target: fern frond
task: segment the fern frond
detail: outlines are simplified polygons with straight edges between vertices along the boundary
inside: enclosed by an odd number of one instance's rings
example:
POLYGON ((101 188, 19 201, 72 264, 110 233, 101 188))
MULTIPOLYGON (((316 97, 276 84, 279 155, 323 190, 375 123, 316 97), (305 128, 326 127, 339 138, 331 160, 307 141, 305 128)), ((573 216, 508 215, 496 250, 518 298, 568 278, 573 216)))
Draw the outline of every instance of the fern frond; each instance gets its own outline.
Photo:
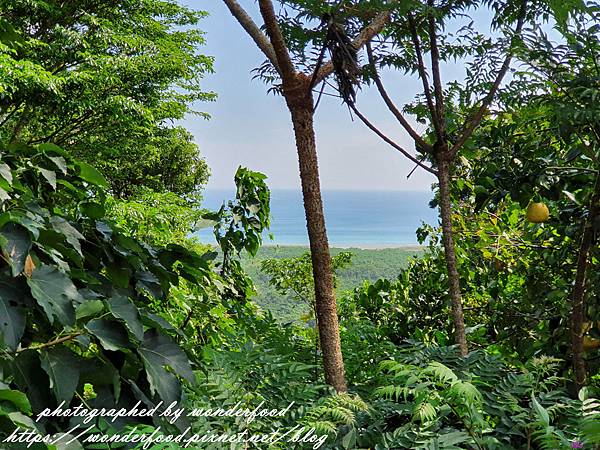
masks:
POLYGON ((433 361, 425 368, 423 372, 431 375, 438 381, 445 383, 452 383, 458 381, 457 375, 449 368, 443 364, 437 361, 433 361))
POLYGON ((422 423, 430 422, 436 419, 437 415, 436 408, 432 404, 427 401, 424 401, 416 404, 413 410, 413 419, 418 420, 422 423))

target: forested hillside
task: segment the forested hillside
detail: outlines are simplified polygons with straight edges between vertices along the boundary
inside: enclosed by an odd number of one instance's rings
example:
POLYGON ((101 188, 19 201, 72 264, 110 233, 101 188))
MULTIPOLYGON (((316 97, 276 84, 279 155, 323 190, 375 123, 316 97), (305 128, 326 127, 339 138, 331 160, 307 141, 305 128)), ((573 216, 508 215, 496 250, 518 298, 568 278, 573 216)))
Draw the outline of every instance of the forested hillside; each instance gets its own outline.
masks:
MULTIPOLYGON (((535 450, 600 449, 600 5, 592 1, 515 0, 305 1, 224 1, 221 5, 262 59, 246 73, 277 100, 291 140, 277 144, 296 158, 309 248, 264 246, 272 222, 270 181, 265 174, 239 164, 246 137, 234 126, 226 138, 236 145, 233 195, 217 210, 205 209, 201 195, 211 171, 183 120, 207 120, 202 105, 219 99, 202 85, 205 76, 214 76, 213 56, 205 56, 203 25, 214 19, 175 0, 0 0, 0 449, 68 450, 107 449, 338 449, 535 450), (351 125, 410 163, 407 182, 417 169, 434 177, 432 205, 439 214, 439 223, 415 230, 419 249, 330 249, 322 198, 318 132, 325 123, 321 108, 323 97, 333 98, 355 121, 351 125), (200 228, 212 228, 217 248, 193 237, 200 228), (410 100, 396 99, 389 85, 397 83, 410 100), (377 106, 391 121, 373 113, 377 106)), ((348 156, 341 153, 333 165, 343 168, 348 156)), ((283 132, 262 127, 259 133, 283 132)))
MULTIPOLYGON (((380 278, 393 279, 398 276, 400 269, 406 267, 408 260, 422 254, 425 249, 415 247, 376 249, 366 249, 352 248, 346 249, 332 248, 332 257, 342 252, 352 253, 350 265, 338 271, 337 289, 338 297, 360 286, 366 281, 373 282, 380 278)), ((271 278, 268 273, 261 270, 261 265, 264 260, 274 258, 288 258, 297 257, 309 251, 307 247, 299 246, 279 246, 265 245, 260 249, 255 257, 242 257, 242 266, 254 283, 256 290, 255 302, 263 308, 271 311, 276 319, 283 321, 297 321, 308 312, 307 306, 294 297, 293 293, 282 294, 269 282, 271 278)))

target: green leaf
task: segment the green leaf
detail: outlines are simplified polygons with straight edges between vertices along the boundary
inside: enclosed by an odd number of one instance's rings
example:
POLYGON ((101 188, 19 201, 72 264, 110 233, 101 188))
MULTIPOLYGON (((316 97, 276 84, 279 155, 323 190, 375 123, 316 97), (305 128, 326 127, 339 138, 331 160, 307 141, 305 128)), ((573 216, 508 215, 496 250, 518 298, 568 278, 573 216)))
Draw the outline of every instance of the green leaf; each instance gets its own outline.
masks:
POLYGON ((83 256, 81 246, 79 241, 85 239, 83 235, 67 221, 59 216, 54 216, 50 218, 50 223, 55 231, 64 235, 67 241, 79 254, 79 255, 83 256))
POLYGON ((130 343, 127 332, 120 323, 103 319, 94 319, 86 324, 85 328, 93 335, 99 339, 101 344, 106 350, 117 351, 130 347, 130 343))
POLYGON ((106 180, 100 172, 92 166, 88 164, 83 162, 78 163, 80 170, 79 177, 84 180, 95 185, 107 188, 109 187, 106 180))
POLYGON ((180 396, 180 385, 174 375, 165 370, 166 366, 170 367, 172 371, 192 383, 195 379, 187 357, 176 343, 171 339, 164 335, 160 334, 155 330, 150 330, 145 334, 143 343, 138 350, 145 368, 151 392, 157 392, 164 401, 178 401, 180 396))
POLYGON ((129 268, 116 264, 107 264, 105 268, 106 268, 106 274, 110 281, 116 286, 122 288, 128 288, 130 284, 131 272, 129 268))
POLYGON ((65 160, 62 156, 48 156, 48 160, 49 158, 57 167, 63 174, 67 174, 67 164, 65 160))
POLYGON ((14 381, 20 391, 24 392, 27 396, 34 410, 40 410, 46 407, 53 402, 49 386, 49 381, 47 375, 41 367, 38 351, 27 350, 18 354, 12 362, 11 367, 14 381))
POLYGON ((568 199, 576 204, 580 204, 579 203, 576 198, 574 194, 566 190, 562 190, 563 193, 568 199))
POLYGON ((64 433, 57 433, 51 437, 56 441, 60 439, 57 443, 52 450, 84 450, 84 448, 80 442, 73 435, 64 433))
POLYGON ((545 425, 547 428, 550 424, 550 420, 549 415, 546 409, 536 400, 535 396, 532 395, 532 404, 535 411, 541 423, 545 425))
POLYGON ((0 163, 0 176, 6 180, 9 184, 10 185, 12 185, 13 179, 12 173, 10 167, 5 163, 0 163))
POLYGON ((47 152, 54 153, 60 155, 64 157, 68 157, 68 153, 62 148, 55 144, 51 143, 42 143, 38 145, 38 150, 43 152, 47 152))
POLYGON ((356 448, 355 447, 356 443, 356 430, 352 428, 348 432, 343 438, 342 441, 342 445, 344 449, 356 448))
POLYGON ((585 10, 585 2, 581 0, 549 0, 548 4, 554 15, 554 17, 557 21, 559 25, 565 25, 570 15, 574 15, 576 12, 585 10))
POLYGON ((27 280, 33 296, 44 310, 50 322, 53 323, 55 318, 64 326, 70 326, 74 324, 75 320, 75 313, 72 302, 75 300, 79 301, 81 298, 75 286, 67 275, 48 265, 42 265, 34 270, 31 276, 27 280))
POLYGON ((17 307, 20 303, 18 295, 11 289, 0 285, 0 344, 4 345, 13 352, 17 349, 25 328, 25 314, 17 307))
POLYGON ((65 347, 58 346, 46 351, 42 351, 40 356, 41 366, 48 375, 50 380, 50 387, 59 403, 63 401, 68 405, 73 397, 79 381, 79 370, 77 361, 72 352, 65 347))
POLYGON ((32 412, 31 406, 27 397, 24 393, 19 391, 8 389, 0 389, 0 401, 8 401, 12 403, 22 412, 29 414, 33 413, 32 412))
POLYGON ((101 233, 105 240, 110 240, 112 236, 113 232, 112 228, 107 224, 103 222, 98 222, 97 221, 96 226, 97 231, 101 233))
POLYGON ((153 328, 160 329, 167 331, 172 331, 177 333, 182 336, 184 335, 180 329, 176 328, 166 320, 162 317, 158 315, 151 312, 144 308, 139 310, 142 320, 146 325, 153 328))
POLYGON ((85 202, 80 205, 81 212, 94 220, 98 220, 105 217, 106 213, 105 209, 100 203, 92 202, 85 202))
POLYGON ((98 314, 104 310, 104 303, 100 300, 88 300, 78 306, 76 310, 76 319, 79 320, 88 317, 92 317, 98 314))
POLYGON ((23 271, 26 259, 31 249, 31 239, 29 234, 25 228, 12 222, 8 222, 0 231, 0 236, 4 239, 0 239, 0 246, 5 257, 8 261, 11 267, 13 277, 17 276, 23 271))
POLYGON ((143 325, 142 325, 137 307, 126 297, 117 293, 116 293, 107 301, 108 307, 114 317, 123 321, 126 327, 140 342, 144 337, 143 325))
POLYGON ((16 425, 25 428, 39 431, 34 421, 29 417, 19 412, 15 411, 7 414, 8 418, 16 425))
POLYGON ((7 201, 11 199, 11 197, 8 193, 7 191, 0 187, 0 201, 7 201))
POLYGON ((160 299, 163 293, 161 285, 157 277, 152 273, 148 271, 138 271, 135 273, 135 277, 137 280, 136 286, 138 290, 143 289, 147 291, 156 299, 160 299))
POLYGON ((56 172, 46 169, 39 167, 37 167, 41 174, 55 191, 57 186, 56 179, 56 172))

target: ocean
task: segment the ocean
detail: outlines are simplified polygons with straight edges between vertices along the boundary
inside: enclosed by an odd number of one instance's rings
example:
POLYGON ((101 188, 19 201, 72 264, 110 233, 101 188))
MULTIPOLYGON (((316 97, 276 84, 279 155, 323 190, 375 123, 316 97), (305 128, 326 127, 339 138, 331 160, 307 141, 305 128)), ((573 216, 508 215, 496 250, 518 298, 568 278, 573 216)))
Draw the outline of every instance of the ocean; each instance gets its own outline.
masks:
MULTIPOLYGON (((432 197, 432 192, 402 191, 332 191, 323 191, 323 197, 329 243, 333 247, 354 247, 371 248, 400 246, 417 244, 416 231, 424 222, 436 226, 438 222, 437 210, 430 208, 428 204, 432 197)), ((264 244, 293 245, 308 245, 308 239, 301 192, 294 190, 271 190, 271 207, 272 221, 270 230, 265 235, 264 244), (268 237, 269 232, 273 237, 272 242, 268 237)), ((204 191, 204 206, 209 209, 218 209, 224 201, 233 198, 233 191, 212 189, 204 191)), ((211 229, 203 229, 197 233, 204 242, 214 242, 211 229)))

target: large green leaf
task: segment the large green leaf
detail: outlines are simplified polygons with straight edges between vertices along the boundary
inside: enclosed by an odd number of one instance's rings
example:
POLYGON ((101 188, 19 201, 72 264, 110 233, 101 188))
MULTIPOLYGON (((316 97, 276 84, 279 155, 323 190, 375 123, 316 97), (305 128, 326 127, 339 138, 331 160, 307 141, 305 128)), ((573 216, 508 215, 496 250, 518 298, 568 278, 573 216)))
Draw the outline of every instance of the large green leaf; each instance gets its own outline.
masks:
POLYGON ((158 315, 151 312, 148 309, 144 308, 139 310, 141 317, 143 323, 149 327, 171 332, 176 332, 181 336, 185 335, 180 329, 176 328, 164 318, 158 315))
POLYGON ((116 263, 106 264, 106 275, 115 286, 122 288, 128 288, 130 284, 131 273, 131 269, 116 263))
POLYGON ((56 216, 50 217, 50 223, 55 231, 64 235, 68 243, 82 256, 81 246, 79 241, 85 239, 83 235, 67 221, 63 218, 56 216))
POLYGON ((76 319, 79 320, 83 318, 95 316, 104 310, 104 303, 100 300, 95 299, 91 299, 84 302, 79 305, 76 309, 76 319))
POLYGON ((539 421, 545 426, 548 427, 550 423, 550 417, 548 412, 537 400, 533 394, 532 395, 532 404, 534 411, 535 411, 539 421))
POLYGON ((163 294, 162 288, 160 282, 156 276, 152 273, 148 271, 138 271, 134 274, 137 281, 136 286, 138 290, 145 290, 149 292, 155 299, 160 299, 163 294))
POLYGON ((57 185, 56 172, 54 171, 39 167, 38 168, 38 169, 42 175, 54 190, 56 190, 57 185))
POLYGON ((9 166, 5 163, 0 163, 0 176, 6 180, 9 184, 12 184, 13 180, 13 178, 11 170, 9 166))
POLYGON ((50 382, 50 387, 59 403, 63 401, 68 405, 74 394, 79 381, 79 372, 78 363, 72 352, 65 347, 57 346, 47 351, 43 351, 40 356, 41 366, 48 375, 50 382))
POLYGON ((4 388, 0 388, 0 402, 7 401, 12 403, 21 411, 29 414, 32 412, 30 403, 26 396, 23 392, 4 388))
POLYGON ((114 317, 123 321, 126 327, 140 342, 144 337, 143 325, 140 319, 138 308, 125 296, 115 292, 112 298, 108 299, 108 307, 114 317))
POLYGON ((82 202, 79 206, 82 213, 93 219, 98 220, 103 218, 106 214, 105 208, 102 204, 95 202, 82 202))
POLYGON ((148 381, 152 392, 157 392, 162 399, 167 402, 178 401, 180 396, 180 386, 178 380, 173 374, 168 372, 164 367, 170 367, 173 372, 192 383, 194 382, 194 376, 187 357, 176 343, 168 337, 159 333, 155 330, 150 330, 145 334, 143 343, 138 350, 145 367, 148 381))
POLYGON ((90 333, 98 338, 101 344, 106 350, 117 351, 130 347, 130 342, 127 332, 121 323, 104 319, 94 319, 87 323, 85 327, 90 333))
POLYGON ((2 247, 2 251, 5 257, 8 261, 11 267, 13 277, 15 277, 23 271, 26 259, 31 247, 31 239, 27 230, 23 227, 10 221, 0 230, 0 236, 4 239, 0 239, 0 244, 2 247))
POLYGON ((88 164, 83 162, 78 163, 80 170, 79 175, 81 179, 93 184, 104 187, 108 187, 108 184, 106 180, 100 172, 92 166, 88 164))
POLYGON ((11 199, 11 197, 6 190, 4 190, 1 186, 0 188, 0 201, 7 201, 11 199))
POLYGON ((5 345, 10 351, 16 351, 24 331, 25 325, 25 316, 23 312, 19 307, 20 303, 17 293, 5 286, 0 286, 0 345, 5 345))
POLYGON ((14 381, 20 391, 24 392, 27 396, 34 410, 40 410, 46 407, 53 402, 49 386, 49 380, 47 375, 41 366, 38 352, 31 350, 27 350, 18 354, 12 362, 11 367, 14 381))
POLYGON ((50 322, 53 323, 55 318, 63 325, 68 326, 73 325, 75 321, 75 311, 72 302, 76 300, 80 301, 80 296, 75 286, 68 276, 53 267, 46 265, 42 265, 34 270, 31 276, 27 280, 33 296, 44 310, 50 322))
POLYGON ((48 160, 49 158, 58 168, 63 174, 67 174, 67 164, 65 160, 62 156, 48 156, 48 160))

